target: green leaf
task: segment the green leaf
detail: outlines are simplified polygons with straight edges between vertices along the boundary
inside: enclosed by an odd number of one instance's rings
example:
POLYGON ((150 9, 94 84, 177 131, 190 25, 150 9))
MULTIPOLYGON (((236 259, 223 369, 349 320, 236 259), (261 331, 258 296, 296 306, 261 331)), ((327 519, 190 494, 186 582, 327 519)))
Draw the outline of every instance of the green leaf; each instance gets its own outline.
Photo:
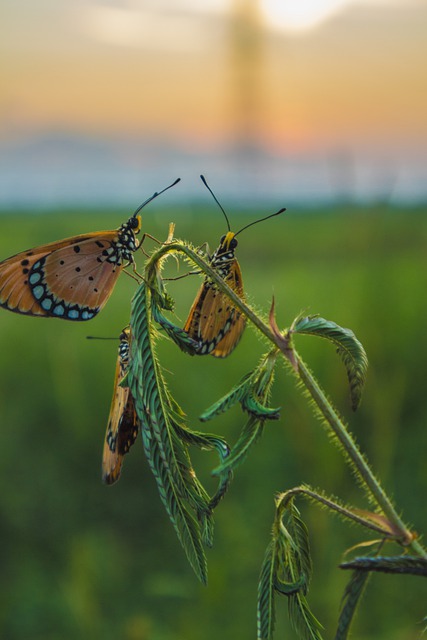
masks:
POLYGON ((279 409, 268 408, 265 404, 273 380, 274 368, 277 356, 276 349, 262 358, 261 361, 254 370, 245 375, 229 392, 205 411, 200 417, 200 421, 207 421, 217 416, 226 411, 239 402, 240 402, 243 410, 260 419, 278 419, 280 416, 279 409))
MULTIPOLYGON (((128 379, 136 410, 142 426, 141 430, 145 453, 157 484, 160 496, 181 543, 196 574, 204 584, 207 580, 206 560, 203 549, 200 524, 191 513, 191 507, 198 515, 202 509, 207 510, 207 504, 200 484, 195 481, 187 453, 184 446, 174 434, 169 415, 171 408, 168 401, 169 397, 156 359, 153 352, 150 309, 144 282, 138 289, 132 301, 131 322, 131 349, 128 379)), ((206 522, 203 527, 206 534, 206 522)))
POLYGON ((291 624, 298 636, 302 640, 323 640, 320 631, 322 627, 309 608, 308 603, 304 595, 300 592, 289 597, 288 602, 288 608, 291 624))
POLYGON ((142 431, 144 450, 151 469, 156 481, 160 496, 191 566, 199 579, 203 584, 207 584, 207 566, 202 544, 202 539, 199 525, 190 512, 184 501, 177 491, 177 488, 162 458, 156 441, 146 428, 142 431))
POLYGON ((219 475, 235 469, 237 465, 243 462, 252 446, 260 439, 264 429, 264 422, 257 419, 251 416, 248 420, 239 437, 232 449, 229 456, 223 461, 221 465, 217 467, 212 471, 213 475, 219 475))
POLYGON ((228 393, 212 405, 198 418, 203 422, 207 421, 223 413, 242 400, 242 399, 247 392, 248 381, 252 376, 252 372, 242 378, 242 380, 228 393))
POLYGON ((276 420, 280 418, 280 409, 272 408, 268 407, 263 404, 261 404, 255 396, 254 391, 249 393, 245 394, 241 401, 242 408, 251 415, 261 420, 269 419, 272 420, 276 420))
POLYGON ((350 329, 343 328, 331 321, 326 320, 318 316, 310 316, 297 318, 294 322, 291 329, 292 333, 315 335, 329 340, 335 344, 338 354, 345 365, 350 387, 351 405, 353 410, 356 410, 360 402, 362 392, 365 381, 368 364, 366 353, 361 343, 350 329))
POLYGON ((301 576, 296 582, 285 582, 277 578, 274 584, 276 591, 283 595, 288 596, 294 595, 299 592, 304 592, 306 588, 306 580, 305 576, 301 576))
POLYGON ((360 571, 354 571, 350 580, 346 587, 342 602, 342 606, 338 622, 335 640, 346 640, 349 632, 352 621, 369 577, 369 573, 365 573, 360 571))
MULTIPOLYGON (((174 421, 174 427, 177 434, 181 439, 191 445, 204 449, 210 450, 215 449, 218 453, 222 464, 228 457, 230 450, 228 445, 224 439, 218 436, 211 434, 206 434, 192 430, 185 426, 174 421)), ((209 510, 215 509, 224 496, 228 489, 232 479, 232 472, 227 468, 219 472, 219 482, 216 493, 209 499, 209 510)))
POLYGON ((380 572, 398 574, 406 574, 427 576, 427 560, 421 557, 402 555, 404 556, 398 556, 384 557, 380 556, 372 557, 360 557, 346 563, 341 564, 339 568, 346 569, 356 569, 362 572, 380 572))
POLYGON ((287 596, 290 621, 299 638, 306 640, 321 640, 320 624, 311 611, 305 596, 308 589, 311 573, 311 562, 307 530, 301 518, 298 510, 292 502, 287 503, 285 510, 282 504, 278 502, 273 530, 273 537, 276 541, 276 553, 277 559, 274 578, 274 587, 278 593, 287 596), (288 529, 283 522, 283 518, 287 519, 288 529))
POLYGON ((257 640, 272 640, 275 626, 275 597, 276 565, 277 561, 276 552, 276 545, 273 539, 268 546, 265 555, 261 569, 258 587, 257 616, 257 640))
POLYGON ((297 570, 300 575, 304 576, 305 584, 305 588, 304 593, 306 593, 311 579, 312 571, 312 565, 308 533, 308 529, 300 516, 300 513, 292 500, 289 506, 289 517, 288 530, 295 544, 294 555, 297 570))
POLYGON ((164 329, 167 334, 179 347, 183 351, 193 356, 197 352, 198 344, 192 339, 188 335, 183 329, 175 325, 166 318, 154 304, 152 310, 154 320, 164 329))
POLYGON ((245 459, 252 446, 258 441, 264 430, 264 423, 266 419, 274 420, 278 419, 280 410, 266 406, 266 402, 272 382, 277 355, 278 351, 274 350, 262 358, 260 362, 254 370, 244 376, 232 390, 201 415, 200 419, 205 421, 214 417, 225 411, 239 401, 245 412, 249 413, 249 417, 238 439, 225 460, 212 471, 215 476, 231 471, 245 459))

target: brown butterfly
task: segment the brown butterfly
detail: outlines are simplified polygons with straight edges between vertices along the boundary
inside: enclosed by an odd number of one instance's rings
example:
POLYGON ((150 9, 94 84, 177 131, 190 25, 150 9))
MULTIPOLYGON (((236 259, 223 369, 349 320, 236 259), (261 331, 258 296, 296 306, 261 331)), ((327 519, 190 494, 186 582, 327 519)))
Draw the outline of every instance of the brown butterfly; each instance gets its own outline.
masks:
POLYGON ((133 398, 128 387, 119 386, 128 371, 130 343, 130 327, 125 327, 121 334, 115 373, 113 395, 104 444, 102 466, 102 479, 107 484, 113 484, 119 479, 124 455, 129 452, 137 437, 139 429, 139 423, 136 413, 133 398))
MULTIPOLYGON (((207 354, 222 358, 228 356, 235 348, 239 342, 245 327, 246 319, 226 295, 222 293, 207 276, 200 288, 191 308, 184 329, 188 334, 199 346, 197 354, 202 356, 207 354)), ((227 215, 203 176, 200 177, 223 213, 228 227, 228 233, 221 237, 219 246, 209 259, 210 265, 237 295, 243 300, 245 299, 240 265, 235 257, 234 253, 238 243, 236 236, 249 227, 283 212, 284 208, 266 217, 248 224, 235 233, 231 231, 227 215)))
POLYGON ((132 216, 116 230, 91 233, 76 236, 48 244, 16 254, 0 263, 0 306, 17 313, 35 316, 53 317, 75 321, 92 320, 106 303, 123 268, 132 264, 135 270, 133 254, 141 244, 135 236, 141 231, 141 216, 137 214, 146 205, 159 195, 179 182, 179 179, 159 192, 155 193, 138 207, 132 216))

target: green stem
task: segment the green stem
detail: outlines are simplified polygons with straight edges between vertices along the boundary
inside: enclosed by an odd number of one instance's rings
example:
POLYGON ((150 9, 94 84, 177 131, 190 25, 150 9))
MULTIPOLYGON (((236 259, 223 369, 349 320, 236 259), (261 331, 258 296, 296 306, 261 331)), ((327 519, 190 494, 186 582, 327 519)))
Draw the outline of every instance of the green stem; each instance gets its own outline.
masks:
POLYGON ((370 529, 386 537, 393 539, 391 532, 383 527, 374 523, 373 521, 356 514, 352 510, 341 505, 316 492, 305 486, 300 486, 286 491, 278 496, 276 500, 276 508, 281 518, 282 513, 287 507, 290 501, 296 496, 301 495, 321 504, 360 525, 370 529))
POLYGON ((361 479, 380 508, 395 529, 401 533, 403 541, 420 555, 427 558, 427 553, 417 540, 410 539, 410 535, 407 528, 375 476, 345 425, 335 411, 317 382, 297 353, 293 351, 298 365, 298 373, 301 381, 315 403, 317 408, 325 419, 336 437, 343 447, 350 463, 357 475, 361 479))
MULTIPOLYGON (((321 414, 346 453, 346 458, 358 477, 364 484, 369 494, 376 502, 406 545, 412 548, 414 552, 423 557, 427 558, 427 552, 416 539, 411 539, 411 535, 361 453, 352 437, 328 400, 325 394, 296 351, 292 349, 294 361, 291 369, 299 378, 321 414)), ((154 252, 146 264, 146 276, 149 283, 156 275, 156 265, 160 259, 168 253, 182 252, 202 270, 249 320, 279 349, 283 352, 283 337, 275 335, 271 329, 258 316, 224 281, 204 259, 188 246, 178 241, 174 241, 164 245, 154 252)))

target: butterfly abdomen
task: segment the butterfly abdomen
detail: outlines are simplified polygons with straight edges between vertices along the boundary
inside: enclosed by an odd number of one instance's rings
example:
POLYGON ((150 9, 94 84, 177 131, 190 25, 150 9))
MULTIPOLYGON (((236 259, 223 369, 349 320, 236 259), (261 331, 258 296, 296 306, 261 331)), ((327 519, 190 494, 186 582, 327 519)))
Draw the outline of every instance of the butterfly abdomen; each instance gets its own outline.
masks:
POLYGON ((123 456, 129 452, 137 437, 139 429, 139 422, 136 414, 134 402, 129 387, 120 385, 128 371, 130 348, 130 330, 127 326, 121 333, 116 367, 113 396, 103 449, 102 477, 105 484, 112 484, 117 481, 120 475, 123 461, 123 456))

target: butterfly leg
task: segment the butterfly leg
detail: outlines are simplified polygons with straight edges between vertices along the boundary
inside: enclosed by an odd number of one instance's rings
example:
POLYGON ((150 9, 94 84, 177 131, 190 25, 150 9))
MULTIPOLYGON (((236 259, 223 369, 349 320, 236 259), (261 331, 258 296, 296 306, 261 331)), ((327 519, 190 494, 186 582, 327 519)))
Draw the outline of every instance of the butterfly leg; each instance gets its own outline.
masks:
POLYGON ((139 284, 144 280, 143 276, 136 271, 136 268, 134 268, 134 271, 136 275, 134 275, 125 269, 123 270, 125 274, 126 274, 133 279, 139 284))
POLYGON ((199 270, 197 271, 191 271, 179 276, 168 278, 161 278, 165 281, 172 281, 179 280, 191 275, 199 275, 203 272, 199 270))

